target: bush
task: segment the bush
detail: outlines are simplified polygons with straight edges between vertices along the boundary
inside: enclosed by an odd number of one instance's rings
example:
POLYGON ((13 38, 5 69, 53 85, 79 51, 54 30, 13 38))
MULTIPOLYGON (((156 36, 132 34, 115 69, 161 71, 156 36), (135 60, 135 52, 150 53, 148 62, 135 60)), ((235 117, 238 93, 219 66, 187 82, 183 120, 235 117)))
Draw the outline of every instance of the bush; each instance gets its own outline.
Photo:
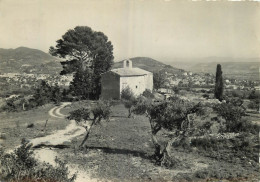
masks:
POLYGON ((130 118, 132 114, 132 110, 134 106, 136 103, 136 99, 131 89, 127 86, 126 88, 122 90, 121 94, 121 98, 124 104, 125 108, 129 109, 128 110, 128 118, 130 118))
POLYGON ((102 100, 98 101, 96 106, 91 110, 93 114, 94 118, 95 121, 97 119, 98 122, 102 120, 100 119, 104 119, 108 121, 109 121, 110 116, 112 112, 111 109, 111 107, 110 102, 106 101, 100 101, 102 100))
POLYGON ((55 167, 49 164, 45 163, 39 163, 33 156, 33 152, 31 149, 32 145, 27 142, 24 139, 21 146, 13 152, 9 154, 7 154, 1 151, 0 156, 0 175, 4 181, 8 181, 37 182, 50 182, 54 181, 61 182, 72 182, 76 179, 76 174, 69 178, 69 172, 67 167, 65 163, 57 159, 55 161, 57 165, 55 167))
POLYGON ((254 100, 250 101, 250 103, 248 104, 248 108, 251 109, 259 111, 260 106, 259 103, 260 105, 259 100, 254 100))
POLYGON ((206 99, 209 99, 210 95, 209 97, 209 94, 203 94, 202 97, 206 99))
POLYGON ((39 86, 35 89, 33 96, 33 99, 37 106, 41 106, 48 103, 53 102, 56 104, 59 104, 62 98, 62 94, 60 88, 57 86, 59 85, 51 86, 45 81, 42 81, 39 86))
POLYGON ((82 120, 86 120, 90 119, 90 110, 87 108, 81 108, 70 112, 68 117, 66 117, 70 120, 74 120, 78 123, 82 121, 82 120))
POLYGON ((121 99, 124 100, 131 100, 134 96, 134 95, 131 89, 127 86, 127 87, 122 90, 121 93, 121 99))
POLYGON ((254 90, 249 94, 248 99, 252 100, 253 99, 258 99, 259 101, 260 97, 260 93, 254 90))
POLYGON ((12 99, 8 99, 4 102, 6 102, 4 106, 3 105, 2 110, 6 111, 11 112, 17 111, 17 105, 15 104, 15 100, 17 99, 13 98, 10 98, 12 99))
POLYGON ((153 93, 148 89, 147 89, 142 93, 142 97, 143 96, 147 98, 153 99, 154 97, 153 93))
POLYGON ((241 121, 242 116, 245 116, 245 109, 242 108, 238 106, 234 106, 233 104, 229 103, 221 103, 223 104, 216 105, 214 109, 215 109, 217 113, 225 119, 226 123, 225 122, 226 127, 226 131, 229 132, 240 132, 243 123, 241 121))

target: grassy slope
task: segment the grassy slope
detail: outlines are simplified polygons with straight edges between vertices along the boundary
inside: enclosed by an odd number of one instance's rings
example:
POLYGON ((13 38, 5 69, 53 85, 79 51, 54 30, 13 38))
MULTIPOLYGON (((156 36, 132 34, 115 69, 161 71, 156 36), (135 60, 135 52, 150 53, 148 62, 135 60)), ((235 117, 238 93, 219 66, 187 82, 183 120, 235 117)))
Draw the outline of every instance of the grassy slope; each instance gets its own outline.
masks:
MULTIPOLYGON (((102 180, 123 181, 177 181, 177 179, 190 179, 194 180, 194 173, 199 170, 213 171, 220 174, 220 176, 227 176, 231 173, 244 174, 250 174, 255 173, 255 169, 245 164, 246 160, 235 163, 228 163, 226 159, 206 157, 195 151, 191 152, 184 150, 178 150, 174 151, 174 155, 178 157, 185 166, 178 166, 174 169, 168 169, 156 165, 150 156, 153 154, 153 147, 150 136, 150 128, 148 120, 143 116, 138 116, 135 118, 127 118, 127 111, 122 104, 113 106, 113 114, 110 122, 101 124, 94 127, 87 142, 88 150, 81 151, 76 148, 80 143, 82 138, 75 139, 72 144, 72 148, 62 149, 56 149, 65 159, 72 163, 79 164, 81 168, 91 172, 92 177, 98 178, 102 180)), ((46 135, 57 129, 63 129, 68 123, 63 119, 50 118, 47 113, 54 105, 47 105, 31 111, 16 113, 0 114, 1 122, 4 121, 9 124, 1 125, 1 132, 6 132, 6 139, 4 145, 7 149, 12 148, 20 144, 20 139, 24 138, 33 138, 45 134, 40 131, 43 127, 46 119, 49 118, 46 135), (35 127, 26 129, 27 123, 35 123, 35 127), (16 124, 19 119, 19 126, 16 124)), ((88 105, 88 102, 76 102, 60 111, 65 114, 84 105, 88 105)), ((227 156, 229 151, 223 150, 218 152, 220 156, 227 156)), ((163 133, 159 133, 159 138, 162 139, 163 133)))
MULTIPOLYGON (((0 134, 3 133, 6 139, 1 141, 0 139, 0 144, 6 149, 11 149, 19 145, 21 141, 22 137, 23 138, 29 139, 42 136, 47 135, 54 131, 55 130, 63 129, 68 123, 69 122, 63 119, 55 118, 54 118, 48 115, 48 111, 56 105, 51 104, 47 104, 47 105, 28 111, 18 112, 6 113, 4 112, 0 113, 0 134), (45 122, 48 118, 47 128, 46 126, 46 132, 40 131, 44 128, 45 122), (27 124, 34 124, 34 127, 30 128, 27 128, 27 124)), ((64 113, 68 113, 63 111, 63 110, 64 109, 60 110, 64 113)))
MULTIPOLYGON (((161 181, 195 179, 200 180, 194 177, 195 172, 201 170, 206 170, 209 166, 209 170, 221 174, 219 175, 228 177, 230 173, 241 173, 250 175, 252 168, 244 168, 243 162, 235 165, 235 170, 233 163, 229 163, 223 159, 206 157, 195 151, 179 150, 174 151, 174 155, 178 156, 184 166, 178 166, 172 170, 164 168, 166 167, 157 166, 151 158, 154 150, 150 136, 150 128, 148 119, 142 116, 138 116, 134 118, 127 118, 127 110, 120 104, 113 107, 113 116, 111 121, 94 127, 87 142, 88 149, 84 151, 80 151, 76 149, 82 139, 74 140, 73 142, 74 148, 60 150, 60 153, 63 154, 65 159, 72 163, 79 164, 84 169, 91 172, 92 177, 102 179, 100 180, 123 181, 161 181)), ((159 133, 159 138, 163 138, 163 133, 159 133)), ((225 156, 227 151, 221 151, 225 156)))

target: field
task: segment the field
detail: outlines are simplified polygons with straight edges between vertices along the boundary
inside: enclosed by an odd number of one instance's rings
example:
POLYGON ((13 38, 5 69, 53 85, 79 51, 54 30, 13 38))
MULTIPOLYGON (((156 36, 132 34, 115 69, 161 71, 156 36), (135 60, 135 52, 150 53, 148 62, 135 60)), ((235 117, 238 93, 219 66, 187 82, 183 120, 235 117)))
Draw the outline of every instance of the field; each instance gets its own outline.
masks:
POLYGON ((68 121, 64 119, 53 117, 48 114, 49 110, 56 105, 50 104, 46 105, 42 106, 32 110, 20 112, 14 112, 10 113, 6 112, 1 112, 0 115, 1 120, 0 127, 0 131, 1 135, 4 140, 0 140, 1 144, 4 149, 12 149, 20 144, 23 138, 30 139, 47 135, 56 130, 64 129, 68 123, 68 121), (48 119, 45 131, 43 131, 46 121, 48 119), (28 126, 33 123, 33 126, 28 126))
MULTIPOLYGON (((51 151, 58 153, 58 157, 81 170, 88 172, 90 179, 105 181, 207 181, 216 181, 216 179, 227 179, 230 181, 258 181, 257 177, 259 170, 258 164, 253 159, 259 155, 255 154, 257 150, 256 146, 248 146, 241 149, 232 148, 232 143, 237 142, 239 138, 231 140, 212 140, 216 145, 200 146, 191 145, 193 147, 186 149, 181 147, 173 148, 171 155, 180 160, 172 167, 159 166, 152 157, 154 150, 151 138, 151 130, 148 119, 144 116, 134 116, 134 118, 127 118, 127 111, 121 103, 115 103, 112 108, 112 113, 111 120, 95 126, 91 132, 85 147, 82 149, 77 149, 84 136, 82 135, 72 140, 68 147, 62 148, 53 148, 51 151)), ((19 145, 22 138, 31 139, 48 135, 58 130, 62 130, 69 124, 68 120, 57 117, 57 106, 49 104, 34 110, 15 113, 1 113, 1 133, 6 134, 2 140, 2 144, 5 149, 11 149, 19 145), (48 122, 45 133, 43 130, 47 118, 48 122), (30 123, 34 123, 34 127, 28 127, 30 123), (55 111, 51 114, 50 110, 55 111)), ((59 112, 66 115, 71 111, 84 106, 88 107, 94 104, 94 102, 83 101, 73 103, 63 108, 61 108, 59 112)), ((163 143, 170 136, 164 130, 157 134, 160 141, 163 143)), ((255 115, 251 120, 258 119, 255 115)), ((209 138, 207 142, 210 142, 212 138, 209 138)), ((251 141, 256 144, 257 141, 251 141)))

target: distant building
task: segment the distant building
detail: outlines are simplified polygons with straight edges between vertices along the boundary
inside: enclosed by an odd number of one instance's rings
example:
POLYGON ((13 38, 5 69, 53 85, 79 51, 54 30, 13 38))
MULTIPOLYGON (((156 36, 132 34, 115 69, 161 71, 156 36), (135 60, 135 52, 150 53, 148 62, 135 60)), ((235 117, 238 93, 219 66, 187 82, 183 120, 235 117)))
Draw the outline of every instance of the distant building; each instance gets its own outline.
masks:
POLYGON ((121 97, 121 93, 124 88, 129 87, 133 92, 136 96, 142 94, 146 89, 153 90, 153 75, 152 73, 142 69, 138 68, 133 68, 132 65, 132 61, 130 60, 124 60, 123 64, 123 68, 121 68, 113 69, 101 75, 101 98, 104 99, 120 99, 121 97))

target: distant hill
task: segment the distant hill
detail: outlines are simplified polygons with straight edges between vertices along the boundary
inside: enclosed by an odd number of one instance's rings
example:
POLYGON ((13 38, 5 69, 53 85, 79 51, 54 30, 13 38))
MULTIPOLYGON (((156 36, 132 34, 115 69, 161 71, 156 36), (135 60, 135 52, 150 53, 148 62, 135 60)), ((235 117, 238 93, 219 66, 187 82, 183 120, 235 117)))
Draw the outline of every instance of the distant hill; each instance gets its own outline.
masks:
MULTIPOLYGON (((166 71, 170 73, 182 73, 184 70, 176 68, 170 65, 168 65, 158 61, 151 58, 145 57, 133 57, 135 58, 130 58, 131 62, 132 60, 133 67, 137 67, 146 70, 146 71, 155 72, 162 70, 166 71)), ((113 68, 122 68, 123 66, 123 59, 122 61, 114 63, 113 68)))
POLYGON ((26 47, 18 47, 20 48, 12 49, 4 49, 0 48, 0 72, 3 73, 10 73, 14 72, 19 73, 45 73, 54 74, 59 73, 62 69, 58 59, 40 50, 28 48, 26 47))
POLYGON ((168 63, 171 65, 178 68, 183 69, 197 73, 203 72, 206 73, 211 73, 215 74, 217 64, 221 64, 223 73, 223 75, 229 78, 243 79, 254 80, 259 80, 259 73, 260 59, 258 58, 252 58, 248 59, 240 58, 237 59, 233 58, 226 58, 208 57, 210 58, 194 59, 177 59, 168 63))

